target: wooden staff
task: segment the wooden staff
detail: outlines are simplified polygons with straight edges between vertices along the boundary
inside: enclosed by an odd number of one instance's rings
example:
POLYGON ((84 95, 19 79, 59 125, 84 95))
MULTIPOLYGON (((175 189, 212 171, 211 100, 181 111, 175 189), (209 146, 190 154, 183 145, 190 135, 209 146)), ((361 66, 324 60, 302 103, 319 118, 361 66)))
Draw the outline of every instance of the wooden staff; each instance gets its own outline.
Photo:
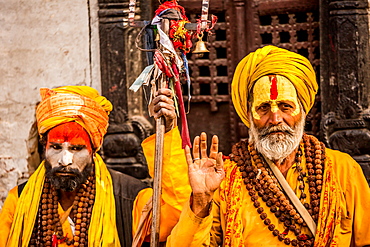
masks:
MULTIPOLYGON (((152 200, 153 205, 152 218, 151 236, 150 247, 159 247, 160 218, 160 207, 161 203, 162 181, 163 154, 164 139, 165 127, 165 122, 163 116, 156 120, 156 136, 154 170, 153 193, 153 202, 152 200)), ((159 84, 158 89, 165 87, 166 82, 165 78, 162 73, 159 84)))
MULTIPOLYGON (((163 116, 156 120, 156 142, 155 151, 154 170, 153 193, 153 204, 152 217, 151 236, 150 247, 159 247, 159 241, 161 204, 162 182, 162 178, 163 156, 164 138, 165 128, 165 120, 163 116)), ((158 90, 166 87, 166 76, 162 73, 159 80, 158 86, 158 90)), ((167 35, 169 28, 169 20, 163 18, 162 23, 162 29, 167 35)))

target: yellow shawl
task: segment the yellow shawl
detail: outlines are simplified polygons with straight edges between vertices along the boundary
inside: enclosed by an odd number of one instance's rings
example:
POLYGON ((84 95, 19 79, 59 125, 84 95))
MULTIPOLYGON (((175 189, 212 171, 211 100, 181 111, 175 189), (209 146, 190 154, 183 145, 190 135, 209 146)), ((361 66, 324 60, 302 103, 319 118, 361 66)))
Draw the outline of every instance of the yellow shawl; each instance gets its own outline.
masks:
MULTIPOLYGON (((88 238, 89 246, 102 246, 106 247, 110 246, 119 247, 120 245, 118 234, 116 228, 116 214, 115 201, 113 195, 113 188, 110 174, 104 162, 100 156, 97 153, 94 158, 96 181, 96 195, 90 224, 88 232, 88 238)), ((37 213, 45 176, 45 171, 44 162, 42 162, 38 168, 30 178, 23 190, 19 199, 17 205, 7 244, 7 246, 16 246, 27 247, 29 243, 33 229, 37 213)))
MULTIPOLYGON (((314 245, 316 247, 326 247, 330 242, 330 247, 339 246, 338 239, 340 231, 340 211, 341 213, 340 203, 344 200, 340 186, 334 172, 331 160, 327 159, 325 163, 325 169, 323 179, 324 183, 322 188, 322 192, 320 202, 320 207, 319 218, 314 245)), ((224 247, 243 247, 244 243, 242 235, 243 227, 241 215, 242 201, 242 189, 244 186, 242 175, 235 163, 227 159, 224 164, 226 173, 225 179, 221 185, 220 190, 220 196, 226 203, 226 211, 225 218, 226 226, 224 238, 224 247)))

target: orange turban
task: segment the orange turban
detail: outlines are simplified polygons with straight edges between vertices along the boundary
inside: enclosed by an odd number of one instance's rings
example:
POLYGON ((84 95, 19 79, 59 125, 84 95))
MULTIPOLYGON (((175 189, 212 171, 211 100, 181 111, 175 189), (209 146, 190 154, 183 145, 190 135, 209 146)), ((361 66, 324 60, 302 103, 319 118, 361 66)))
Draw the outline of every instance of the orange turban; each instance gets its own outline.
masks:
POLYGON ((245 125, 249 127, 250 125, 248 113, 248 102, 251 98, 252 89, 256 81, 261 77, 272 74, 286 77, 287 79, 291 81, 297 91, 298 98, 306 113, 312 108, 318 88, 315 72, 308 59, 296 53, 280 48, 273 46, 266 46, 251 53, 240 61, 235 71, 231 87, 232 100, 237 113, 245 125))
POLYGON ((36 112, 36 116, 40 135, 43 134, 52 128, 63 123, 71 122, 75 122, 81 125, 88 133, 95 149, 97 150, 101 147, 104 135, 105 135, 108 127, 108 116, 112 108, 112 104, 105 97, 100 95, 97 90, 87 86, 65 86, 53 89, 41 88, 40 92, 42 100, 38 106, 36 112))

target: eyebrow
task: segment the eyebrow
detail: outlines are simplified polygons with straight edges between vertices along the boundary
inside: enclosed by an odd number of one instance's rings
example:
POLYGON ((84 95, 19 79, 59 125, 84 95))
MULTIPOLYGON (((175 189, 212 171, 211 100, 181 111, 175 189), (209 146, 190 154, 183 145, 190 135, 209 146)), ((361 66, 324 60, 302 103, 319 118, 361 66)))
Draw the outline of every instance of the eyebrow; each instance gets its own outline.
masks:
POLYGON ((61 145, 63 143, 57 142, 48 142, 52 145, 61 145))
POLYGON ((289 100, 279 100, 281 101, 277 101, 277 103, 288 103, 296 105, 293 101, 289 100))
POLYGON ((71 144, 72 147, 82 148, 87 147, 86 145, 82 144, 71 144))
MULTIPOLYGON (((87 147, 87 145, 81 144, 71 144, 72 147, 76 147, 81 148, 87 147)), ((55 142, 49 142, 49 144, 54 145, 60 145, 63 143, 55 142)))

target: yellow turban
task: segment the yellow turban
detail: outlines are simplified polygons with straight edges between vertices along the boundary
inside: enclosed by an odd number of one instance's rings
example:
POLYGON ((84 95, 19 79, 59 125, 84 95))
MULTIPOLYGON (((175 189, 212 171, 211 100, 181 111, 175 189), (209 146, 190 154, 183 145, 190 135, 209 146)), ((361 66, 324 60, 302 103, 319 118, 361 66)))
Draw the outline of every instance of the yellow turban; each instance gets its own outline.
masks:
POLYGON ((70 122, 76 122, 82 126, 88 132, 94 147, 97 151, 101 147, 104 135, 105 135, 108 127, 108 116, 112 108, 112 104, 103 96, 99 95, 98 91, 88 86, 65 86, 53 89, 41 88, 40 92, 42 100, 38 106, 36 112, 36 116, 40 135, 43 134, 52 128, 60 124, 70 122))
POLYGON ((250 125, 248 113, 248 102, 250 99, 254 83, 263 76, 271 74, 283 76, 290 80, 296 89, 297 90, 298 98, 306 113, 312 108, 318 88, 315 72, 308 59, 296 53, 273 46, 266 46, 251 53, 240 61, 235 71, 231 87, 232 100, 237 113, 245 125, 249 127, 250 125))

